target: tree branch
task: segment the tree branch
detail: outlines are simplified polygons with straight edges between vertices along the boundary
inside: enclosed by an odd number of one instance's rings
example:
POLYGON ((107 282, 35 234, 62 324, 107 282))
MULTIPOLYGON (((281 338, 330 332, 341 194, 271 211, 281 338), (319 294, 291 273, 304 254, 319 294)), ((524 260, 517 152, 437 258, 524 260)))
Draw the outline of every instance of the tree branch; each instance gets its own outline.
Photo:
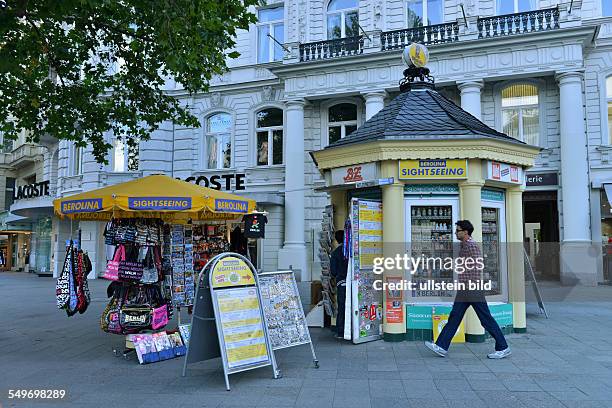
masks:
POLYGON ((64 80, 59 73, 57 68, 59 64, 57 62, 53 56, 50 45, 40 31, 40 30, 36 25, 30 18, 27 12, 25 12, 24 17, 26 21, 35 31, 46 49, 42 51, 48 56, 50 64, 50 68, 54 71, 62 84, 62 86, 65 86, 64 80))

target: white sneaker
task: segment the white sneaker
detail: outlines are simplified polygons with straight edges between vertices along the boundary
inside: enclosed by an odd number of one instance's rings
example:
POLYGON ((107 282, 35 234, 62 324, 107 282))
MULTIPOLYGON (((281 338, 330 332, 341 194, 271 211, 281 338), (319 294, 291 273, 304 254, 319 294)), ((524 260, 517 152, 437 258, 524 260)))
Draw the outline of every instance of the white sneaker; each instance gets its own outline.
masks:
POLYGON ((488 357, 490 359, 502 359, 510 355, 511 355, 511 351, 509 347, 506 348, 506 349, 498 351, 488 354, 487 358, 488 357))
POLYGON ((436 344, 435 343, 426 341, 424 344, 425 344, 425 346, 438 355, 442 357, 446 357, 447 353, 447 351, 440 347, 436 344))

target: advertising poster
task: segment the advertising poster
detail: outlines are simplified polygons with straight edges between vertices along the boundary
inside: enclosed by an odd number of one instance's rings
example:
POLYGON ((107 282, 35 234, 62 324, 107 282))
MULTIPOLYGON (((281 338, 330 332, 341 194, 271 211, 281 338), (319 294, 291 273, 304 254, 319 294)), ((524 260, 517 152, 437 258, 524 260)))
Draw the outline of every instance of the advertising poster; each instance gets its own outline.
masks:
POLYGON ((350 295, 347 287, 347 301, 350 296, 352 308, 346 308, 353 311, 351 318, 352 324, 352 339, 355 344, 379 339, 382 333, 383 293, 374 289, 374 281, 380 278, 373 271, 373 258, 382 256, 382 204, 376 201, 353 199, 352 204, 352 213, 353 237, 351 259, 351 288, 350 295))
MULTIPOLYGON (((437 314, 434 310, 432 315, 433 331, 433 341, 435 342, 440 334, 443 328, 448 321, 449 314, 437 314)), ((465 343, 465 330, 464 321, 462 321, 460 325, 452 339, 451 343, 465 343)))
MULTIPOLYGON (((403 321, 404 311, 402 291, 400 290, 393 290, 387 289, 386 294, 386 319, 387 323, 402 323, 403 321)), ((403 278, 399 277, 387 277, 385 282, 389 283, 400 284, 403 278)))
POLYGON ((261 317, 256 287, 247 287, 243 288, 232 288, 217 292, 219 316, 227 358, 227 364, 230 369, 235 369, 242 366, 255 364, 269 361, 263 325, 261 317))

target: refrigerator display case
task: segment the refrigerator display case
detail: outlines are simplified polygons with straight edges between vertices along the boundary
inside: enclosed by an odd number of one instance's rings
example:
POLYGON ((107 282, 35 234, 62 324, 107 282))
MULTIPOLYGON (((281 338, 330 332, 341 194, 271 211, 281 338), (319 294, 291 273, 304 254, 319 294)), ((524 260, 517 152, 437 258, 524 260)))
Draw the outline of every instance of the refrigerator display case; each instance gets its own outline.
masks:
POLYGON ((453 257, 457 248, 454 230, 454 224, 458 219, 458 200, 453 198, 439 199, 412 199, 406 200, 407 241, 407 253, 414 260, 422 259, 415 271, 406 271, 412 275, 405 278, 412 281, 417 288, 410 293, 408 297, 423 298, 435 298, 452 296, 452 291, 436 290, 431 283, 452 282, 455 278, 453 268, 445 268, 443 260, 453 257))
POLYGON ((500 293, 501 285, 500 272, 500 230, 499 209, 495 208, 490 208, 482 207, 482 241, 484 261, 484 266, 485 280, 491 280, 491 290, 486 292, 487 295, 496 295, 500 293))

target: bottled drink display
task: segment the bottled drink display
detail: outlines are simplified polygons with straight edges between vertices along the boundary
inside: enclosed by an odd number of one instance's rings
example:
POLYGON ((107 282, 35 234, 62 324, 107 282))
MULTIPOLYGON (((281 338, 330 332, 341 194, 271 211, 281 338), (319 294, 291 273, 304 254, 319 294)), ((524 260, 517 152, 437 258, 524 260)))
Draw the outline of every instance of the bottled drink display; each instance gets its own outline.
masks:
POLYGON ((494 295, 500 293, 501 284, 500 263, 500 256, 499 221, 499 209, 495 208, 482 208, 482 241, 484 260, 484 266, 485 280, 491 280, 491 291, 487 291, 487 295, 494 295))
MULTIPOLYGON (((411 236, 410 251, 413 258, 423 257, 438 258, 442 259, 453 256, 453 233, 452 206, 411 206, 411 236)), ((420 267, 413 276, 414 281, 418 283, 418 278, 437 278, 453 280, 453 271, 444 269, 441 265, 432 262, 431 264, 420 267)))

